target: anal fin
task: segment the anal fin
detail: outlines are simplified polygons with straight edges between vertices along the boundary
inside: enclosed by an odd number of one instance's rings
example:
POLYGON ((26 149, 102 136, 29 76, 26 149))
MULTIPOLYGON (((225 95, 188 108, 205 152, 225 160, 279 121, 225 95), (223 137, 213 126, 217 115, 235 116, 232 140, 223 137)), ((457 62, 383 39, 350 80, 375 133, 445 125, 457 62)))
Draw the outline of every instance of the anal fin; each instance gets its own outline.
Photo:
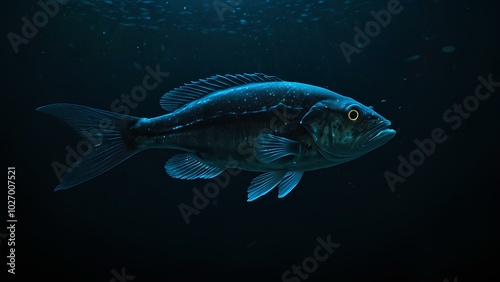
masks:
POLYGON ((205 179, 214 178, 225 170, 225 167, 219 167, 202 160, 196 156, 191 154, 179 154, 174 156, 166 162, 165 167, 166 172, 173 178, 185 179, 190 180, 200 178, 205 179))

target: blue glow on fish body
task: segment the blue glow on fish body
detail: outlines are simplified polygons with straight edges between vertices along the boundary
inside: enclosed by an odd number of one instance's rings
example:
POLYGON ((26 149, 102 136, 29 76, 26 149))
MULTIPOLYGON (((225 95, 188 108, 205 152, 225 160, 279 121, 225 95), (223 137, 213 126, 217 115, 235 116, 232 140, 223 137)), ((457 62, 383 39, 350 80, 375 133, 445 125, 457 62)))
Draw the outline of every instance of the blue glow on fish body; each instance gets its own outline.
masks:
POLYGON ((72 126, 93 145, 89 153, 84 155, 78 165, 65 173, 57 190, 70 188, 104 173, 136 153, 151 148, 177 149, 184 152, 174 156, 166 162, 165 169, 171 177, 183 179, 214 178, 230 166, 248 171, 263 172, 252 181, 248 190, 248 201, 253 201, 278 186, 278 197, 284 197, 298 184, 304 172, 334 166, 357 158, 383 145, 395 136, 395 131, 389 128, 391 123, 372 109, 348 97, 343 96, 327 89, 307 84, 283 81, 278 78, 261 74, 240 74, 236 75, 219 75, 187 84, 164 94, 159 103, 169 113, 155 118, 141 118, 70 104, 54 104, 41 107, 37 110, 56 116, 72 126), (102 128, 102 124, 107 124, 106 128, 102 128))

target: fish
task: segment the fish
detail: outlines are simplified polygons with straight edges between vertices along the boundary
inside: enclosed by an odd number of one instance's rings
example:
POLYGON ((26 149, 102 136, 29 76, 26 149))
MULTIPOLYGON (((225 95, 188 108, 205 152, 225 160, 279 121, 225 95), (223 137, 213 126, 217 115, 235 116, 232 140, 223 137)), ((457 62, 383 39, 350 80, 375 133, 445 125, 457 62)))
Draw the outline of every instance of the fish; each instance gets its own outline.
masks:
POLYGON ((72 104, 59 103, 38 107, 38 111, 55 116, 68 124, 88 141, 88 150, 73 166, 64 173, 55 191, 71 188, 102 174, 139 152, 148 149, 167 149, 180 151, 165 162, 165 170, 173 178, 190 180, 195 179, 210 179, 216 177, 229 168, 261 173, 252 180, 247 190, 247 201, 251 202, 278 187, 278 197, 283 198, 297 186, 305 172, 332 167, 355 159, 385 144, 395 136, 396 131, 390 128, 391 122, 373 110, 351 98, 321 87, 303 83, 284 81, 277 77, 259 73, 217 75, 187 83, 164 94, 160 100, 160 105, 167 113, 156 118, 139 117, 72 104))

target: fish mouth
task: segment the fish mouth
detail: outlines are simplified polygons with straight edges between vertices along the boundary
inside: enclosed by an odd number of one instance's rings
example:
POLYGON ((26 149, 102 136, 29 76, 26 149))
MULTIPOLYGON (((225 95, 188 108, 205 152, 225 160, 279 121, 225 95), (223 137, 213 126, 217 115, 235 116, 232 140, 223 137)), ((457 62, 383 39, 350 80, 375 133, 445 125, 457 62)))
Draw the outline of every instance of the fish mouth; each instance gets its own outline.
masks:
POLYGON ((385 120, 387 121, 382 121, 369 131, 369 132, 361 143, 361 148, 364 148, 368 146, 374 148, 378 147, 386 143, 393 138, 396 134, 395 130, 389 128, 392 122, 385 120))

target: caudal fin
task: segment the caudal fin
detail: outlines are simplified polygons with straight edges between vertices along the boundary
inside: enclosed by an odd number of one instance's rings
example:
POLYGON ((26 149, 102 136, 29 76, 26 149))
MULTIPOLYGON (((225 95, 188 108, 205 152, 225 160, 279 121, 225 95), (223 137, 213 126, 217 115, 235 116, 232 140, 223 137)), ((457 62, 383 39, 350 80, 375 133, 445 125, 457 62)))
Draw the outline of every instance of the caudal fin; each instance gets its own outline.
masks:
POLYGON ((87 152, 75 163, 71 165, 68 164, 69 169, 65 171, 60 180, 60 184, 56 187, 54 191, 67 189, 98 176, 104 173, 138 152, 140 151, 130 133, 130 128, 136 123, 139 118, 116 113, 73 104, 61 104, 48 105, 37 108, 37 110, 54 116, 60 119, 73 127, 81 136, 86 139, 81 142, 86 142, 87 152))

